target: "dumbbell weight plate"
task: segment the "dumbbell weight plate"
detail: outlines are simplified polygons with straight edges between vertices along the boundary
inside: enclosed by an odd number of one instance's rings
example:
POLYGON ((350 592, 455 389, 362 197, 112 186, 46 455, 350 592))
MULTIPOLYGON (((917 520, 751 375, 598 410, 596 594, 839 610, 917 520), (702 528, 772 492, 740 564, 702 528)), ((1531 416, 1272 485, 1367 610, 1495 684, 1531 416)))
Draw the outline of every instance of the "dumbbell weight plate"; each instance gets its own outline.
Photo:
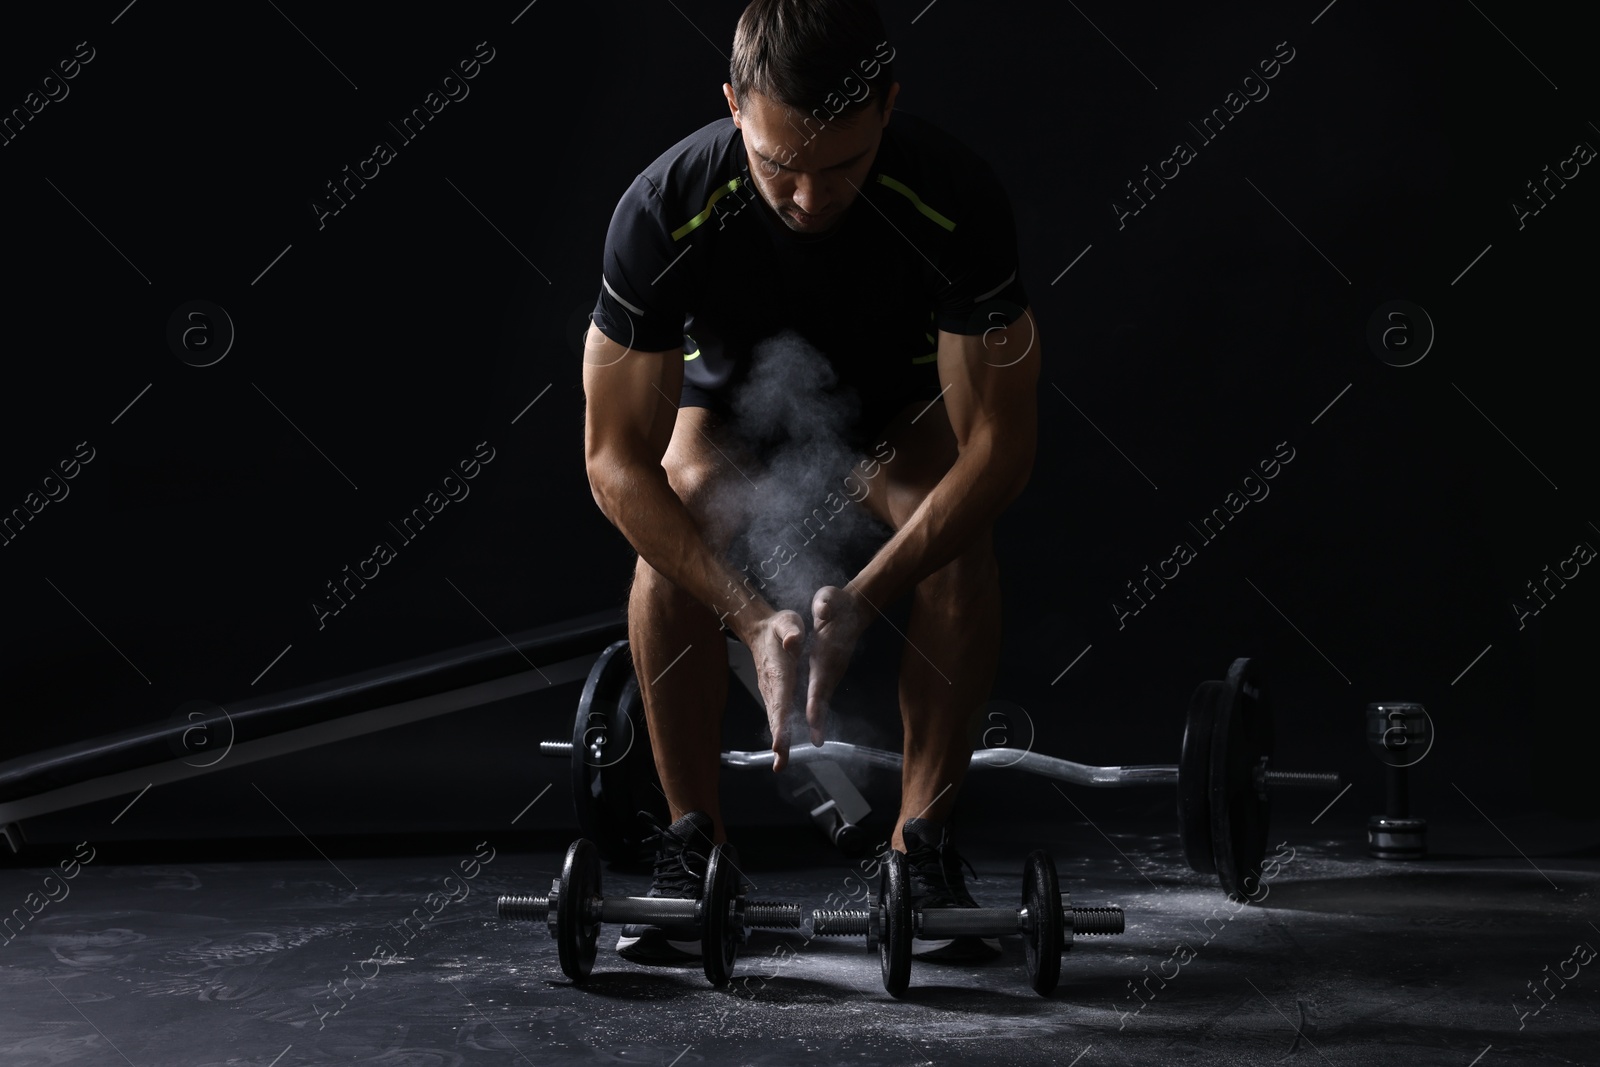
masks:
POLYGON ((1211 746, 1218 694, 1225 687, 1219 681, 1203 681, 1195 690, 1190 701, 1180 754, 1177 797, 1177 805, 1180 834, 1186 858, 1192 869, 1208 875, 1216 870, 1211 831, 1211 746))
POLYGON ((702 955, 705 974, 712 985, 719 988, 727 984, 731 977, 739 946, 748 933, 732 915, 732 905, 739 895, 740 881, 731 845, 724 843, 714 846, 707 864, 702 901, 702 955))
POLYGON ((904 994, 909 984, 912 943, 914 933, 911 903, 911 891, 908 861, 905 853, 890 849, 883 863, 880 876, 879 900, 884 911, 879 949, 884 989, 897 998, 904 994))
POLYGON ((1041 995, 1049 995, 1058 984, 1063 947, 1062 908, 1056 869, 1049 855, 1044 850, 1036 850, 1027 857, 1023 874, 1022 907, 1028 910, 1031 928, 1024 933, 1024 946, 1027 970, 1032 988, 1041 995))
POLYGON ((1250 658, 1235 659, 1216 697, 1211 753, 1211 831, 1215 868, 1222 887, 1230 896, 1243 897, 1257 885, 1268 838, 1269 807, 1258 791, 1254 774, 1262 758, 1270 756, 1274 740, 1270 709, 1250 658))
POLYGON ((587 912, 596 905, 602 894, 600 857, 594 843, 580 838, 572 843, 566 854, 559 883, 559 897, 557 903, 557 938, 559 962, 562 971, 575 983, 582 983, 590 973, 595 959, 600 926, 598 921, 590 922, 587 912))

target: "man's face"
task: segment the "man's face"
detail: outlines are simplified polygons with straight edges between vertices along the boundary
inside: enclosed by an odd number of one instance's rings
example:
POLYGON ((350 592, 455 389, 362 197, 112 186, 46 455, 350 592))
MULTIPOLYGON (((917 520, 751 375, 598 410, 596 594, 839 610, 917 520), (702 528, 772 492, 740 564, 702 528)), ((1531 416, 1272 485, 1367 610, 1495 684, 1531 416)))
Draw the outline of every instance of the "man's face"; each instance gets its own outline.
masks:
POLYGON ((825 122, 756 93, 749 93, 745 108, 736 104, 730 84, 723 87, 736 126, 742 131, 751 174, 767 206, 795 233, 823 234, 837 226, 854 200, 872 166, 898 90, 898 82, 889 88, 886 105, 881 111, 875 101, 851 114, 840 114, 825 122))

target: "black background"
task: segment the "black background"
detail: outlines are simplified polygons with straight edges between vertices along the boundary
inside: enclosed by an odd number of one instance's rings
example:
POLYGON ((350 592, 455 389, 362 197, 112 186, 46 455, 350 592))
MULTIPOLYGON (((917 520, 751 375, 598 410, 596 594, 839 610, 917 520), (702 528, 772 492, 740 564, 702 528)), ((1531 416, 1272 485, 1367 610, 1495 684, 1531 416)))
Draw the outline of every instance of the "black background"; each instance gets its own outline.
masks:
MULTIPOLYGON (((1042 353, 1040 448, 1032 484, 999 525, 1007 636, 997 696, 1029 711, 1040 750, 1092 763, 1173 761, 1189 690, 1242 653, 1263 658, 1278 711, 1278 765, 1340 770, 1358 783, 1347 816, 1378 810, 1380 776, 1362 738, 1362 707, 1375 699, 1422 701, 1436 724, 1437 746, 1413 776, 1420 813, 1594 815, 1593 612, 1600 580, 1585 570, 1520 631, 1509 600, 1581 541, 1600 545, 1592 425, 1594 179, 1588 166, 1519 231, 1511 200, 1580 141, 1599 145, 1589 47, 1580 27, 1509 5, 1339 3, 1136 6, 885 2, 903 108, 938 123, 987 156, 1011 194, 1042 353), (1120 630, 1109 603, 1285 440, 1296 458, 1195 562, 1120 630), (1110 204, 1145 164, 1154 165, 1284 40, 1295 59, 1122 231, 1110 204), (1438 337, 1420 364, 1393 367, 1367 345, 1368 317, 1396 298, 1425 307, 1438 337)), ((0 510, 10 511, 85 439, 97 457, 0 555, 5 757, 168 716, 181 704, 288 688, 624 603, 632 551, 592 504, 582 465, 583 398, 575 333, 594 302, 611 207, 635 174, 676 139, 727 112, 720 94, 739 3, 548 1, 432 8, 215 6, 145 1, 13 13, 0 45, 0 106, 9 111, 84 39, 97 55, 0 155, 7 272, 0 510), (320 631, 310 601, 485 439, 497 457, 416 542, 320 631), (164 338, 174 308, 199 298, 225 307, 238 333, 228 357, 205 369, 182 363, 164 338), (388 130, 483 40, 496 56, 412 144, 388 130), (382 139, 399 155, 320 229, 309 203, 382 139)), ((272 822, 248 782, 279 783, 305 827, 497 824, 562 771, 534 765, 525 738, 567 732, 573 689, 520 704, 513 718, 446 721, 151 792, 139 833, 180 833, 185 818, 272 822)), ((850 711, 892 729, 896 634, 877 626, 860 649, 850 711)), ((1010 792, 973 785, 974 810, 1001 811, 1017 797, 1070 814, 1041 782, 1010 792)), ((519 826, 564 824, 567 807, 547 802, 519 826)), ((1085 806, 1171 804, 1123 794, 1080 799, 1085 806)))

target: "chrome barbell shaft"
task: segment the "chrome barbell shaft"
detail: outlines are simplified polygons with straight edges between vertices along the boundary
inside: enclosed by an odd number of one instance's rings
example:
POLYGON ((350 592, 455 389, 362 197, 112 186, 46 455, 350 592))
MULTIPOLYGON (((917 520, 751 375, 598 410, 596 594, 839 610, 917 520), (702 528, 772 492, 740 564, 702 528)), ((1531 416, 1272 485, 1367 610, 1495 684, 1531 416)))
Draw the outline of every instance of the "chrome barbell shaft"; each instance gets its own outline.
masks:
MULTIPOLYGON (((986 748, 972 752, 970 768, 1014 769, 1079 786, 1103 788, 1120 788, 1178 784, 1179 766, 1167 764, 1112 766, 1087 765, 1031 751, 1006 748, 986 748)), ((899 753, 843 742, 827 741, 821 747, 803 743, 790 748, 789 760, 792 765, 822 760, 847 760, 899 771, 904 763, 899 753)), ((1337 773, 1267 770, 1267 783, 1276 788, 1337 789, 1343 782, 1337 773)), ((721 752, 721 765, 738 768, 771 766, 776 755, 769 750, 733 751, 721 752)), ((539 747, 542 756, 569 758, 573 749, 570 741, 542 741, 539 747)))
MULTIPOLYGON (((1177 765, 1141 765, 1122 767, 1095 767, 1024 750, 989 748, 973 752, 970 763, 973 768, 1012 768, 1078 785, 1102 787, 1121 787, 1177 783, 1177 765)), ((896 770, 903 769, 903 759, 899 753, 841 742, 827 741, 821 746, 800 744, 790 747, 789 762, 793 764, 822 760, 846 760, 896 770)), ((770 767, 775 757, 770 750, 723 752, 721 764, 733 767, 770 767)))

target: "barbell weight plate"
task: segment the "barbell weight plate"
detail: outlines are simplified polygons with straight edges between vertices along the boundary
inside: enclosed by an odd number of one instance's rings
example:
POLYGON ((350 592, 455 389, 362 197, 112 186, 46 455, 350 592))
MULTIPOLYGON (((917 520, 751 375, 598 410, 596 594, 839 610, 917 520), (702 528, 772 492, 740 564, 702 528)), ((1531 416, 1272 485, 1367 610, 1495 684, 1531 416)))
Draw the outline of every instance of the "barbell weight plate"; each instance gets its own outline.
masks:
POLYGON ((747 933, 733 917, 731 906, 739 895, 740 881, 732 846, 724 842, 713 848, 707 864, 702 900, 702 956, 705 975, 712 985, 720 988, 728 983, 731 977, 739 946, 747 933))
POLYGON ((571 775, 574 809, 582 836, 596 843, 607 858, 615 859, 620 844, 606 793, 606 764, 613 759, 612 730, 616 708, 624 683, 633 673, 627 640, 619 640, 607 646, 593 664, 579 698, 573 731, 571 757, 571 775))
POLYGON ((647 849, 643 842, 655 829, 639 815, 645 811, 662 827, 671 822, 667 801, 659 783, 642 696, 636 676, 630 670, 612 713, 612 735, 618 739, 608 759, 616 760, 602 770, 606 805, 610 812, 609 824, 613 829, 613 852, 607 855, 612 861, 630 864, 648 864, 653 857, 653 849, 647 849))
POLYGON ((1235 675, 1239 676, 1239 687, 1249 721, 1253 722, 1253 732, 1258 755, 1270 757, 1274 751, 1275 741, 1275 725, 1270 703, 1267 698, 1257 660, 1247 657, 1240 657, 1230 666, 1229 677, 1230 685, 1235 675))
POLYGON ((901 997, 909 986, 912 943, 914 934, 908 861, 905 853, 890 848, 880 873, 879 899, 884 910, 879 949, 884 988, 891 996, 901 997))
POLYGON ((1251 814, 1253 830, 1250 835, 1238 835, 1234 849, 1237 867, 1245 872, 1241 880, 1243 893, 1254 892, 1258 885, 1270 831, 1270 792, 1256 781, 1257 766, 1272 756, 1275 746, 1275 721, 1256 659, 1242 656, 1232 663, 1228 676, 1230 684, 1236 676, 1241 706, 1253 743, 1248 784, 1244 788, 1251 814))
POLYGON ((1242 657, 1233 662, 1217 696, 1212 741, 1210 786, 1211 800, 1211 832, 1215 867, 1222 889, 1232 897, 1246 897, 1257 885, 1266 848, 1269 818, 1268 802, 1258 792, 1255 777, 1261 758, 1270 756, 1273 745, 1273 728, 1269 706, 1252 660, 1242 657))
POLYGON ((1222 682, 1206 681, 1198 685, 1190 699, 1180 754, 1177 796, 1177 808, 1181 838, 1186 859, 1193 869, 1204 874, 1214 873, 1216 867, 1213 852, 1211 826, 1211 744, 1214 727, 1217 696, 1224 687, 1222 682))
POLYGON ((600 858, 594 843, 581 838, 572 843, 567 852, 560 877, 557 911, 557 940, 560 969, 575 983, 581 983, 588 977, 595 959, 600 926, 599 921, 589 922, 586 913, 602 895, 600 858))
POLYGON ((1031 987, 1041 995, 1048 996, 1058 984, 1063 950, 1062 907, 1056 868, 1050 856, 1043 850, 1035 850, 1026 858, 1023 875, 1022 904, 1031 918, 1031 930, 1024 934, 1026 964, 1031 987))

